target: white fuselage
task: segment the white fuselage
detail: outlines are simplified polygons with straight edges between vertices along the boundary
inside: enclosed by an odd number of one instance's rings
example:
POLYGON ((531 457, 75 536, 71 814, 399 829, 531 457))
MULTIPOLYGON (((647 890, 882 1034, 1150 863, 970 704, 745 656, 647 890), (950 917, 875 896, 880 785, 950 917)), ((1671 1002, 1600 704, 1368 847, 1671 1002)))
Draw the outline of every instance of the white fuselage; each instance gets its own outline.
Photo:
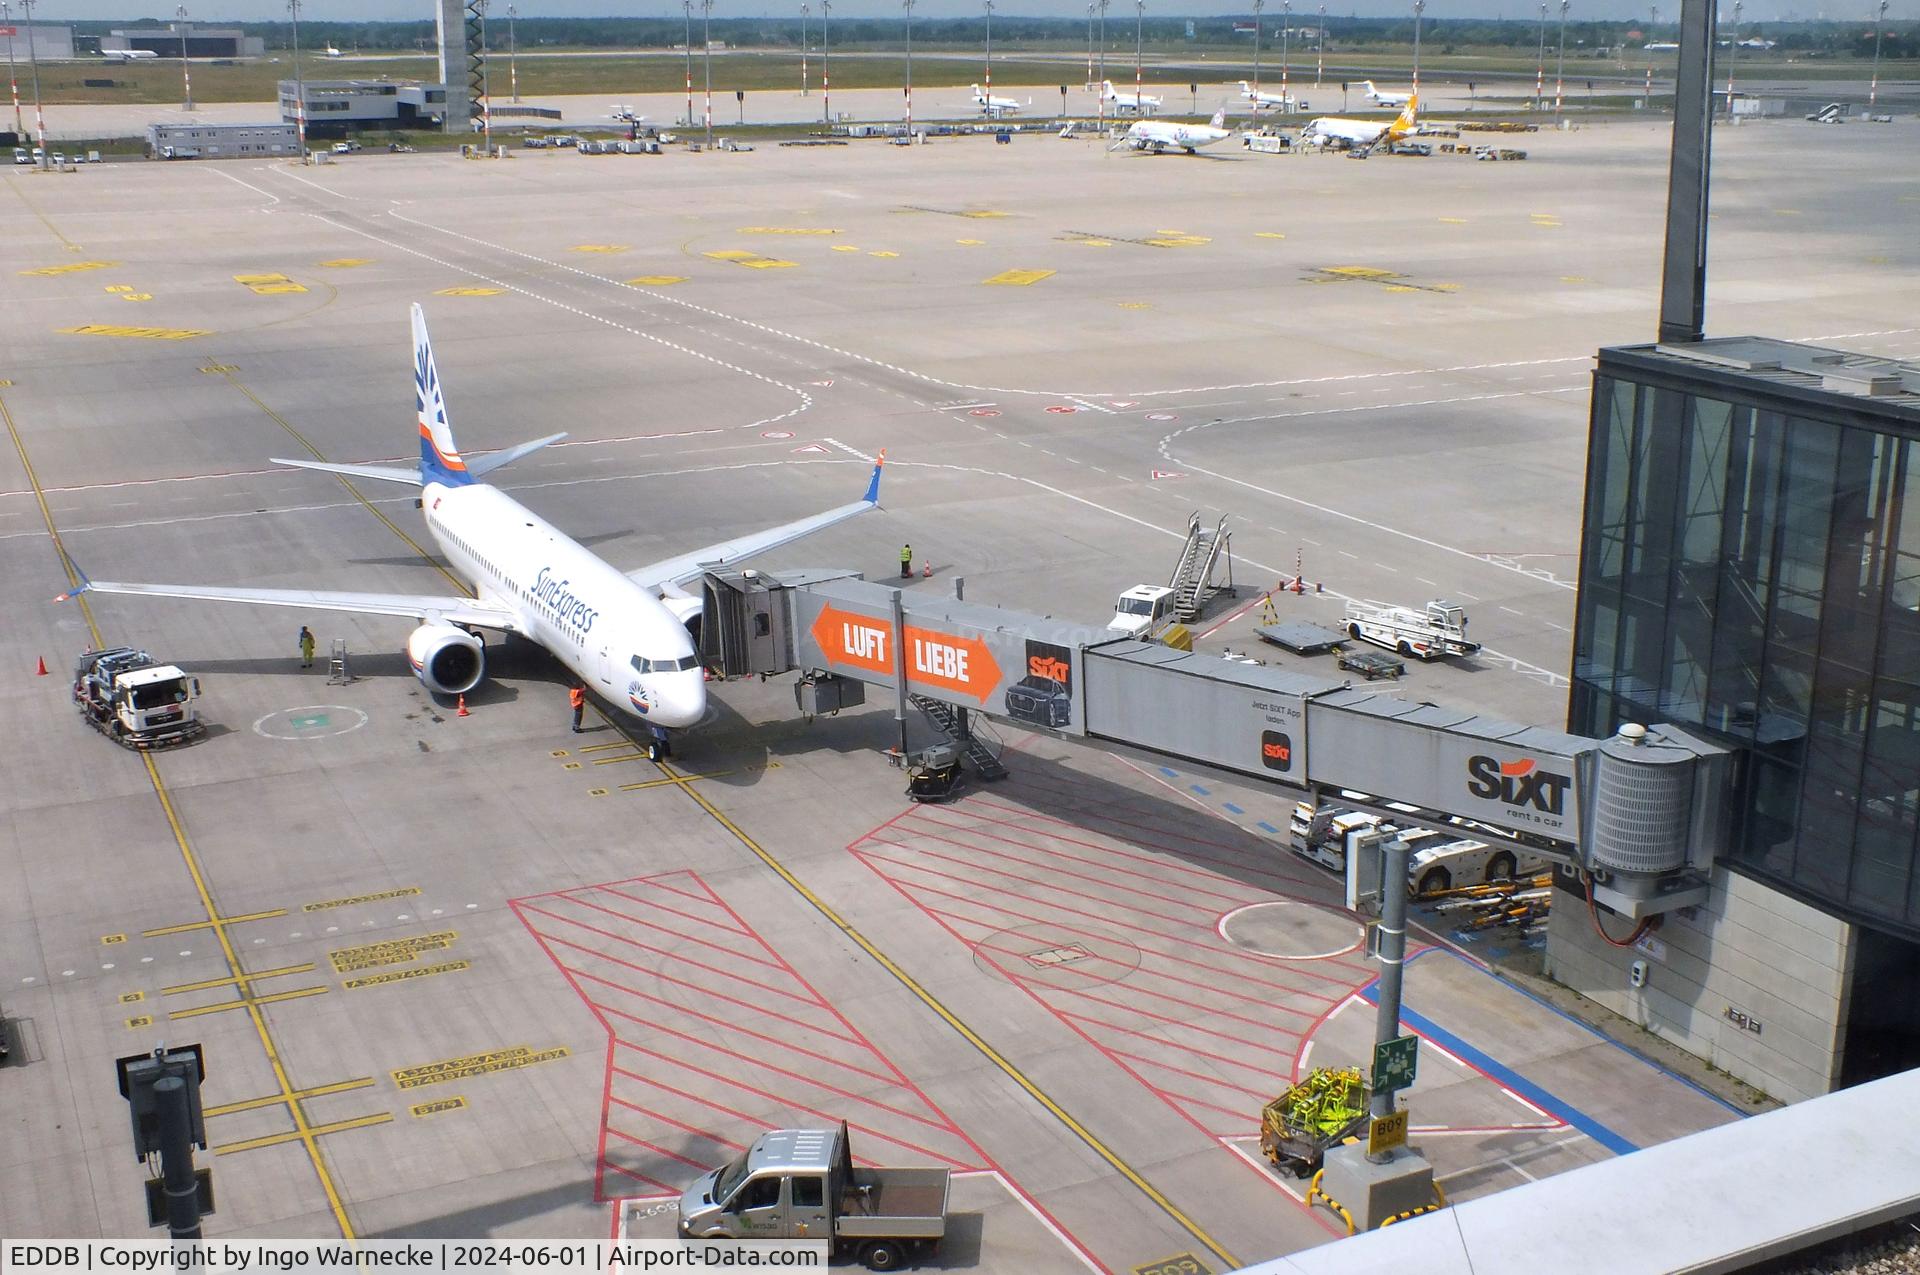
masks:
POLYGON ((1410 94, 1382 93, 1372 86, 1371 82, 1367 82, 1366 89, 1364 96, 1369 100, 1380 106, 1387 107, 1404 107, 1410 99, 1410 94))
POLYGON ((975 103, 989 117, 1020 112, 1021 104, 1017 100, 979 94, 975 94, 975 103))
POLYGON ((547 649, 583 682, 612 703, 651 724, 676 728, 696 725, 706 712, 705 679, 688 630, 658 597, 498 489, 484 484, 450 487, 430 482, 422 490, 422 507, 429 532, 457 573, 472 583, 479 597, 515 612, 525 635, 547 649))
POLYGON ((1142 121, 1132 125, 1124 140, 1136 150, 1160 152, 1170 149, 1182 149, 1192 152, 1201 147, 1217 143, 1230 135, 1230 129, 1209 126, 1142 121))
POLYGON ((1270 93, 1254 89, 1242 81, 1242 97, 1257 108, 1266 107, 1292 109, 1294 105, 1291 95, 1282 93, 1270 93))
POLYGON ((1311 121, 1302 129, 1301 142, 1311 145, 1339 141, 1354 147, 1368 146, 1378 141, 1391 127, 1390 123, 1331 117, 1323 117, 1311 121))

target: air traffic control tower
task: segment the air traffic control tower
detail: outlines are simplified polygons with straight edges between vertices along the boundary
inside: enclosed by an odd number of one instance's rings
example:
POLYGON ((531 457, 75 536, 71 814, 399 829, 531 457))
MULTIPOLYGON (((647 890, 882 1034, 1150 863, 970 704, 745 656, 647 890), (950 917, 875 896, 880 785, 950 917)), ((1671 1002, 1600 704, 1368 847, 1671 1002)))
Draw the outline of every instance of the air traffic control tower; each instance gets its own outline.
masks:
POLYGON ((1668 721, 1696 731, 1740 756, 1733 828, 1705 905, 1676 912, 1632 947, 1603 942, 1598 927, 1621 939, 1633 927, 1565 891, 1552 912, 1549 962, 1555 978, 1780 1099, 1798 1099, 1920 1065, 1920 507, 1920 366, 1764 338, 1728 338, 1600 350, 1595 372, 1569 724, 1572 733, 1604 737, 1624 721, 1668 721))

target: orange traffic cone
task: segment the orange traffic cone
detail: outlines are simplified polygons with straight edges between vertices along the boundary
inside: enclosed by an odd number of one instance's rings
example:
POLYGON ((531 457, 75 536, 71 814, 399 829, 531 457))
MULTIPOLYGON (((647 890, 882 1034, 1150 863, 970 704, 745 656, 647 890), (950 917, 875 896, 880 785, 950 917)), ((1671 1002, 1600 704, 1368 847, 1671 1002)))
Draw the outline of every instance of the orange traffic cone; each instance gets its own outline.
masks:
POLYGON ((458 699, 456 716, 461 717, 471 716, 466 706, 464 695, 460 695, 458 699))
POLYGON ((37 676, 45 676, 49 675, 49 671, 45 663, 44 656, 38 658, 37 671, 37 676))
POLYGON ((923 560, 923 578, 930 578, 933 573, 930 560, 923 560))

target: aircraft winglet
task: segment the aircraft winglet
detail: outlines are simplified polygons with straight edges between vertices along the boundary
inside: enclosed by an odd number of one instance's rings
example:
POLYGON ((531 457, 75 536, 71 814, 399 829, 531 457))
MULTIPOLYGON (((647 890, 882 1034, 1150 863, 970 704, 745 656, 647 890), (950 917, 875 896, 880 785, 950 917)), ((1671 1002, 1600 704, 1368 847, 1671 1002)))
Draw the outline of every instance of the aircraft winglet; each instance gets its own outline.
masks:
POLYGON ((886 452, 884 448, 879 453, 871 475, 870 481, 863 498, 866 503, 876 505, 878 504, 880 484, 883 469, 885 462, 886 452))

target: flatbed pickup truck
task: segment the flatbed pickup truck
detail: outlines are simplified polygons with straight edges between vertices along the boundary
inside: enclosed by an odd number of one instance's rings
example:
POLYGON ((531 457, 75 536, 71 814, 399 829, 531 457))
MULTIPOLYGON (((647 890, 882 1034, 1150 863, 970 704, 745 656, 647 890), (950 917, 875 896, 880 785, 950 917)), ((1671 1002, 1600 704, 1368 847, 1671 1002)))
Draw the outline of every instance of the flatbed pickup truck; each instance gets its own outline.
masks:
POLYGON ((777 1130, 760 1135, 744 1154, 703 1176, 682 1194, 679 1205, 679 1231, 683 1238, 750 1238, 829 1241, 835 1256, 855 1256, 872 1270, 895 1270, 938 1244, 946 1229, 950 1185, 947 1168, 869 1168, 853 1166, 845 1122, 834 1130, 777 1130))

